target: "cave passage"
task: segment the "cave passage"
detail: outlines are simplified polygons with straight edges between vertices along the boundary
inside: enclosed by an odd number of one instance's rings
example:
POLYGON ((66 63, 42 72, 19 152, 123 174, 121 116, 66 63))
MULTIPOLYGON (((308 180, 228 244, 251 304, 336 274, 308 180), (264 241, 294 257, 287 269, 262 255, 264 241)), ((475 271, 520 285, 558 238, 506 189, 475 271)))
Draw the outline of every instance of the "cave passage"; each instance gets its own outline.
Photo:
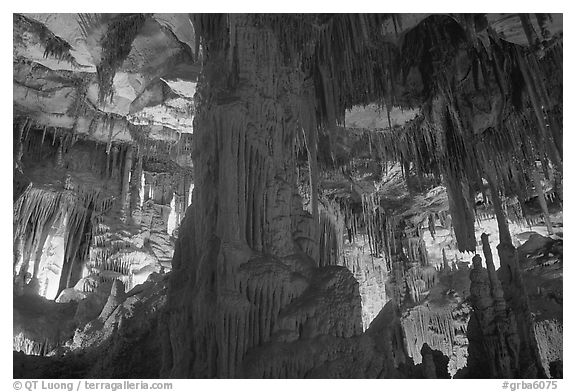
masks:
POLYGON ((13 15, 13 372, 15 378, 483 378, 528 379, 563 378, 563 14, 17 14, 13 15))

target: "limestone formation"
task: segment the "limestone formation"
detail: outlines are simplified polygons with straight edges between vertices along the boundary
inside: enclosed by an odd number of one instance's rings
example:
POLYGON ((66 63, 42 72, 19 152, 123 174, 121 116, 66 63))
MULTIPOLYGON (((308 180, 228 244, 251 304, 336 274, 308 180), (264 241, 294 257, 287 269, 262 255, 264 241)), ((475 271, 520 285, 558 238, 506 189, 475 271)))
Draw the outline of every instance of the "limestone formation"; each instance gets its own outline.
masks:
POLYGON ((126 378, 562 378, 563 180, 562 95, 563 29, 562 14, 23 14, 13 14, 13 308, 14 378, 126 378))

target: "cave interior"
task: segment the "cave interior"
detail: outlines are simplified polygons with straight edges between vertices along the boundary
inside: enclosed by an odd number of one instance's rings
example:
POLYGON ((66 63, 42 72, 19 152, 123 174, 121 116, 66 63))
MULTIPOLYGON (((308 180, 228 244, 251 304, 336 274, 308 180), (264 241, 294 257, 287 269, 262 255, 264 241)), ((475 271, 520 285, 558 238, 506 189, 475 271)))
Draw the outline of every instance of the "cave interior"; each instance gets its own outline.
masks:
POLYGON ((563 378, 563 15, 551 14, 14 14, 13 22, 13 375, 21 378, 563 378))

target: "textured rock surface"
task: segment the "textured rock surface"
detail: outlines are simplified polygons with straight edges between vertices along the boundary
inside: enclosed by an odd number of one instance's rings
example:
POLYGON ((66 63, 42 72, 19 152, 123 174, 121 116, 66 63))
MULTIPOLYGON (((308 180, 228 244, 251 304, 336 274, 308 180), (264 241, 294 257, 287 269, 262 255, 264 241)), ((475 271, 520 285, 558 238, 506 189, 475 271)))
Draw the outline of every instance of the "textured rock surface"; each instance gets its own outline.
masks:
POLYGON ((558 370, 562 361, 562 313, 561 309, 562 297, 560 293, 562 289, 562 262, 561 245, 556 245, 554 253, 550 252, 552 245, 562 243, 533 234, 529 240, 516 251, 513 247, 500 244, 499 248, 502 265, 497 274, 487 255, 488 270, 482 269, 479 256, 471 273, 471 296, 474 312, 468 330, 470 344, 468 368, 476 370, 476 376, 493 377, 561 377, 558 370), (482 374, 475 365, 479 361, 484 361, 489 358, 487 372, 482 374), (553 288, 549 293, 543 287, 553 288))
POLYGON ((540 358, 546 376, 555 378, 562 377, 561 371, 563 358, 563 242, 534 234, 518 250, 519 264, 529 303, 531 312, 534 318, 533 328, 540 358))
POLYGON ((160 377, 337 378, 562 377, 562 79, 562 15, 550 14, 288 15, 200 14, 13 14, 14 164, 14 349, 30 355, 14 355, 15 377, 153 378, 160 377), (470 253, 482 250, 487 268, 476 254, 470 267, 470 253))

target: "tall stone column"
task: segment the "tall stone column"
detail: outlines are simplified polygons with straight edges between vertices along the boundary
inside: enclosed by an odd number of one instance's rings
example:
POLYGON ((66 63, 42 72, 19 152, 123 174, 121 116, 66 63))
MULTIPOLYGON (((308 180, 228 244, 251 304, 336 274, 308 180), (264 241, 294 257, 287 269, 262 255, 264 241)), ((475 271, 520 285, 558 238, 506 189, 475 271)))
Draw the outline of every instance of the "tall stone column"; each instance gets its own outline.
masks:
POLYGON ((270 268, 279 268, 278 273, 285 274, 298 268, 297 263, 304 258, 292 235, 292 230, 302 211, 302 202, 297 198, 296 183, 295 136, 302 126, 298 109, 301 105, 304 76, 296 65, 286 62, 272 28, 259 22, 257 15, 199 16, 196 27, 203 40, 204 54, 203 73, 198 84, 196 99, 198 107, 194 120, 194 139, 195 147, 193 200, 180 227, 179 239, 176 244, 168 300, 167 322, 169 326, 163 364, 165 376, 178 377, 233 377, 238 374, 238 366, 248 348, 269 339, 274 316, 289 298, 275 280, 268 283, 260 276, 259 288, 252 292, 250 275, 239 270, 256 258, 270 260, 270 266, 261 272, 267 274, 270 268))

